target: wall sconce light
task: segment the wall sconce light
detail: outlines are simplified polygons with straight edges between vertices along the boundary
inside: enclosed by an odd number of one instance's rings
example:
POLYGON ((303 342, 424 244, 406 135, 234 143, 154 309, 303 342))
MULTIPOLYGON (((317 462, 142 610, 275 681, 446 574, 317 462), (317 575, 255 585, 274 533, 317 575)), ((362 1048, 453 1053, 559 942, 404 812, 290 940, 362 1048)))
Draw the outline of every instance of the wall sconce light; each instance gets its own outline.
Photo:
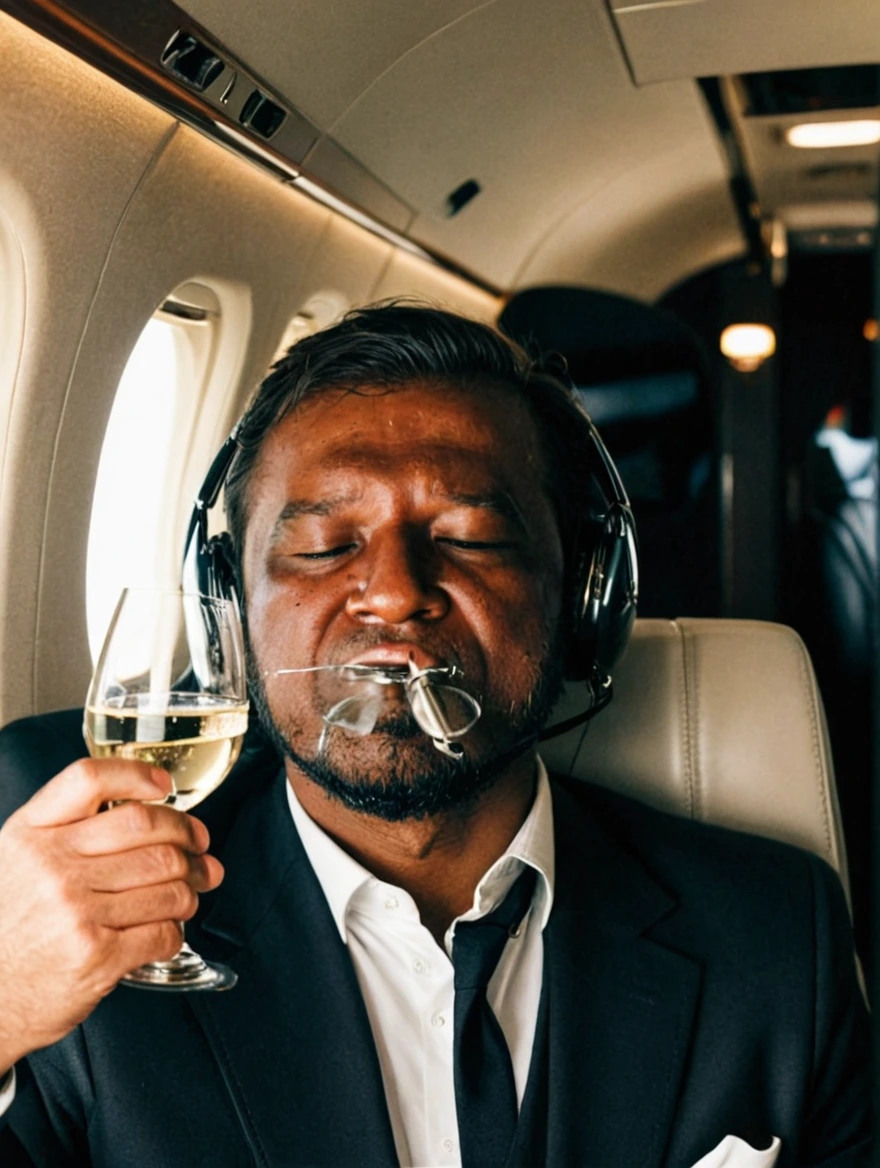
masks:
POLYGON ((752 323, 740 323, 727 326, 720 335, 720 348, 722 353, 739 372, 754 372, 769 357, 776 351, 776 337, 773 329, 764 324, 752 323))

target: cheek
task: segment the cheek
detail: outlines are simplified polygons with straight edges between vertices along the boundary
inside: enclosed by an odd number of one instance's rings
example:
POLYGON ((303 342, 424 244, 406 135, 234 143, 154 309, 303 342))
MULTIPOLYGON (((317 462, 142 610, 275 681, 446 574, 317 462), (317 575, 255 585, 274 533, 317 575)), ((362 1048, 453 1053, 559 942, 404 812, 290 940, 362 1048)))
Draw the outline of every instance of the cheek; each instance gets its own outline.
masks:
POLYGON ((263 579, 250 590, 247 597, 247 615, 250 647, 262 669, 295 668, 304 667, 314 663, 316 650, 333 607, 326 601, 319 604, 304 590, 263 579))
POLYGON ((561 600, 559 584, 548 575, 533 573, 513 582, 508 581, 503 588, 491 588, 470 597, 470 622, 483 649, 486 668, 491 687, 504 699, 517 700, 531 692, 546 659, 548 649, 554 642, 561 600))

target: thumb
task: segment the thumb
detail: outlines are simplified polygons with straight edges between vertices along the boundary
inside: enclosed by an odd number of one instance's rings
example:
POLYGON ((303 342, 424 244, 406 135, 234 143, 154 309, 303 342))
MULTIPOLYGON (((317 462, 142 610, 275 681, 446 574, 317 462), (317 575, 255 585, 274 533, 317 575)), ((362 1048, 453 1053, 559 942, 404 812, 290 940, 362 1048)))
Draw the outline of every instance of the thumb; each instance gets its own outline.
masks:
POLYGON ((134 800, 147 801, 164 799, 172 789, 171 777, 166 771, 132 760, 110 758, 106 759, 82 759, 72 764, 44 785, 17 813, 33 827, 57 826, 78 821, 96 814, 104 804, 119 800, 134 800))

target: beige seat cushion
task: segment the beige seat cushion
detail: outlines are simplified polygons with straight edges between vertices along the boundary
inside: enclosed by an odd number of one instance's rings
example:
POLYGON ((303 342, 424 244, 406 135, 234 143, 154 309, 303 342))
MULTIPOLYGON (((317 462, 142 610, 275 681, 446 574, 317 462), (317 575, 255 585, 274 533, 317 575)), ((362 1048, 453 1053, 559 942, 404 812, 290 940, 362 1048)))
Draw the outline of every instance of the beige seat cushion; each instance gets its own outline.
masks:
MULTIPOLYGON (((846 887, 846 860, 825 718, 809 655, 797 634, 786 626, 754 621, 683 619, 674 620, 637 620, 630 647, 614 674, 614 701, 587 729, 582 727, 542 744, 541 753, 551 770, 587 779, 678 814, 786 841, 814 851, 838 870, 846 887)), ((553 719, 560 720, 583 708, 583 686, 570 686, 553 719)))

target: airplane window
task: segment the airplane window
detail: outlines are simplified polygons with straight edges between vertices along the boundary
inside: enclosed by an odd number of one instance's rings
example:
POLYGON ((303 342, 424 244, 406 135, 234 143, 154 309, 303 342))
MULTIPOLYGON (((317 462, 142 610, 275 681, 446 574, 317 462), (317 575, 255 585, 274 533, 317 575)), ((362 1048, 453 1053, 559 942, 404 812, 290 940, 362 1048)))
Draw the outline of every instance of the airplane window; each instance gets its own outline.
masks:
POLYGON ((205 313, 172 315, 179 307, 168 301, 144 327, 123 372, 106 429, 94 492, 88 544, 86 596, 88 637, 92 659, 96 658, 122 588, 134 586, 175 586, 179 570, 179 539, 175 540, 180 473, 192 433, 211 346, 211 322, 205 313))
POLYGON ((342 294, 334 290, 323 289, 309 298, 289 322, 281 338, 272 361, 272 364, 285 356, 290 347, 305 337, 327 327, 342 317, 351 306, 349 299, 342 294))

